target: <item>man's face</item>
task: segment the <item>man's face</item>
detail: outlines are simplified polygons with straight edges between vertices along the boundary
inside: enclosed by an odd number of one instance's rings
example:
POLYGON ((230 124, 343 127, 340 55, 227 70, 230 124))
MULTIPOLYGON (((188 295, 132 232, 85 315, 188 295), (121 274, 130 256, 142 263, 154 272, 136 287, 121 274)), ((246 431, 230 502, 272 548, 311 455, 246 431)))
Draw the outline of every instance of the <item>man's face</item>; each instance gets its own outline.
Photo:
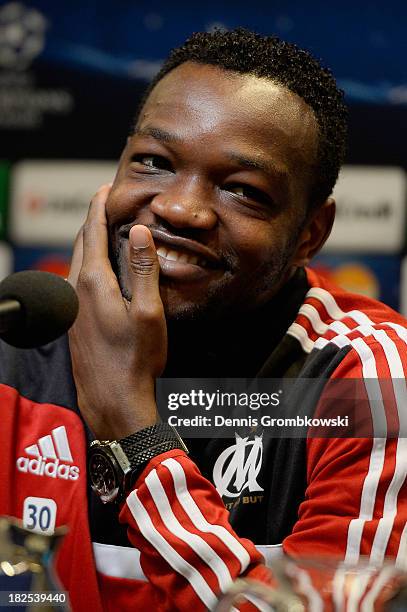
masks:
POLYGON ((317 145, 317 125, 313 113, 303 100, 283 87, 265 79, 224 71, 216 67, 188 62, 179 66, 164 77, 153 90, 142 109, 134 135, 128 139, 107 204, 108 222, 114 265, 124 297, 130 299, 128 252, 128 236, 131 225, 143 224, 151 230, 160 261, 160 292, 168 318, 220 317, 226 314, 247 311, 268 300, 289 277, 296 263, 298 237, 305 215, 317 145))

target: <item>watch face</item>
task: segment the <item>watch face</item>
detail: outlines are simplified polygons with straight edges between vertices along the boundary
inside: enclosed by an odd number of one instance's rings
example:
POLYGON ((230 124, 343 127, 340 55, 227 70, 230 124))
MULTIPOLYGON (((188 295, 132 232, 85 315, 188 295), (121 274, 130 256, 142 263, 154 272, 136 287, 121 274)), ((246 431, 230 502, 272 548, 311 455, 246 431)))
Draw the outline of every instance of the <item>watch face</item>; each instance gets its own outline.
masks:
POLYGON ((107 503, 114 500, 117 496, 119 489, 119 484, 117 475, 113 463, 104 453, 96 451, 90 456, 89 463, 89 470, 91 485, 98 495, 103 503, 107 503))

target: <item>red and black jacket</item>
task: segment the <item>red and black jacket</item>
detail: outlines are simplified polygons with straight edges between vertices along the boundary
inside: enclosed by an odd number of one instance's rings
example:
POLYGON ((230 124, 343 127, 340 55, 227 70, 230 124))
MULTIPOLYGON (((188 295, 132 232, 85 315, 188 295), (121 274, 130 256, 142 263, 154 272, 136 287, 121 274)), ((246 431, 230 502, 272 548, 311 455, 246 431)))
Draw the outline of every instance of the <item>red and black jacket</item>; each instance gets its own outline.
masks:
MULTIPOLYGON (((221 454, 235 444, 237 440, 192 441, 190 457, 178 449, 157 457, 149 463, 121 508, 103 507, 89 495, 86 474, 87 431, 78 410, 65 338, 37 350, 21 351, 2 344, 0 358, 0 384, 1 412, 0 515, 10 515, 27 519, 27 499, 39 499, 38 508, 52 500, 56 526, 68 525, 70 530, 58 556, 58 569, 62 582, 69 591, 74 610, 128 610, 143 607, 162 610, 211 609, 219 593, 226 590, 238 575, 270 581, 267 561, 282 550, 291 555, 330 554, 354 563, 364 554, 377 564, 389 555, 402 565, 407 557, 407 503, 406 486, 407 464, 407 439, 378 436, 359 438, 262 439, 261 466, 256 473, 257 491, 234 487, 232 496, 221 498, 213 484, 213 470, 221 454)), ((375 382, 380 392, 381 380, 404 381, 407 370, 407 321, 384 305, 364 297, 346 293, 307 270, 306 295, 289 325, 257 369, 259 376, 310 378, 337 380, 352 378, 375 382)), ((398 421, 402 428, 407 417, 407 389, 400 383, 372 406, 372 424, 398 421)), ((307 402, 304 411, 312 416, 317 405, 307 402)), ((253 439, 246 444, 244 460, 254 447, 253 439)), ((366 383, 365 403, 369 404, 369 387, 366 383)))

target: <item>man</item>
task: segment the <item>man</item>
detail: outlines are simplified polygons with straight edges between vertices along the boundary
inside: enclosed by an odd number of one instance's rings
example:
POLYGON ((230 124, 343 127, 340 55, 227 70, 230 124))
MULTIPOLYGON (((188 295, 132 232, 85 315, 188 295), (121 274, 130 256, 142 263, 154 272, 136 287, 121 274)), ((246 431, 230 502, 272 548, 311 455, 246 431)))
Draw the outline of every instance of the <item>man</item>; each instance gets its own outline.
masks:
MULTIPOLYGON (((240 30, 195 35, 171 54, 146 95, 121 158, 114 184, 102 187, 92 201, 86 223, 75 247, 70 278, 80 298, 80 314, 69 338, 75 388, 69 376, 70 362, 64 343, 56 342, 37 351, 23 352, 3 347, 3 389, 5 411, 3 482, 15 481, 14 498, 6 485, 0 513, 23 517, 28 528, 38 528, 42 511, 55 525, 69 524, 70 530, 59 556, 59 571, 75 608, 186 610, 213 608, 217 598, 238 576, 270 581, 266 561, 278 550, 294 555, 331 554, 354 564, 362 554, 381 564, 386 554, 403 561, 407 512, 405 494, 407 462, 403 439, 384 439, 376 425, 396 414, 402 426, 405 385, 381 396, 372 438, 251 439, 188 441, 189 456, 177 434, 158 422, 154 383, 157 377, 278 377, 330 379, 358 378, 372 381, 380 395, 379 378, 403 378, 407 367, 405 320, 382 304, 335 289, 304 268, 327 239, 334 219, 334 203, 330 196, 343 158, 346 128, 344 103, 331 75, 305 52, 280 40, 240 30), (256 463, 256 488, 227 474, 228 460, 239 445, 243 467, 250 459, 256 463), (89 475, 99 495, 91 495, 88 513, 85 502, 85 424, 97 442, 91 446, 89 475), (95 575, 88 531, 88 519, 94 545, 95 575), (113 457, 131 468, 126 476, 113 457), (118 447, 101 441, 120 441, 118 447)), ((311 415, 317 406, 304 403, 303 411, 311 415)), ((371 387, 365 383, 365 403, 369 404, 371 387)))

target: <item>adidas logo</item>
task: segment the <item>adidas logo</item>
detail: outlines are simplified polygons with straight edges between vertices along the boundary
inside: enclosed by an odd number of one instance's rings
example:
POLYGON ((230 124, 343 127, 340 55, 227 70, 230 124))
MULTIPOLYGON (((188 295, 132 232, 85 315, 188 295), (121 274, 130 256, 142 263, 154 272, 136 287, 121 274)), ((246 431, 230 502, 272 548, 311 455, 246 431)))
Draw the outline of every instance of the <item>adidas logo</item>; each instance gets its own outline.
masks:
POLYGON ((24 450, 29 457, 22 456, 18 458, 16 463, 17 469, 21 472, 29 473, 40 476, 47 476, 53 478, 60 478, 66 480, 77 480, 79 477, 79 467, 72 465, 68 465, 64 462, 72 463, 73 462, 66 431, 63 425, 52 430, 51 435, 47 435, 40 438, 37 443, 27 447, 24 450))

